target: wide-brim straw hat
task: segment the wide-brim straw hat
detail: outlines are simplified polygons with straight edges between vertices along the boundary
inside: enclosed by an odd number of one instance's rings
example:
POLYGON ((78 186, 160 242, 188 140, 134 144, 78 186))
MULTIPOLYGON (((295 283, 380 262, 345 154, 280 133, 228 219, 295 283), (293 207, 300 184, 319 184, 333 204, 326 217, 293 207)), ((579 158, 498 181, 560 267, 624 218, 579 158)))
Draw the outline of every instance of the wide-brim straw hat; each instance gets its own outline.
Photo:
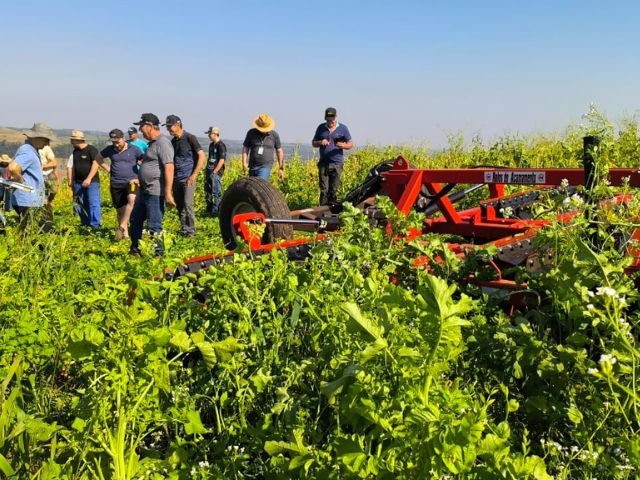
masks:
POLYGON ((253 126, 258 130, 263 133, 267 133, 271 131, 275 128, 275 122, 269 115, 265 114, 261 114, 253 120, 253 126))
POLYGON ((69 140, 75 140, 86 141, 86 139, 83 131, 76 130, 72 130, 69 138, 71 139, 69 140))
POLYGON ((57 139, 54 133, 52 128, 47 125, 43 123, 34 123, 32 129, 24 130, 23 129, 22 133, 29 138, 45 138, 51 141, 55 141, 57 139))

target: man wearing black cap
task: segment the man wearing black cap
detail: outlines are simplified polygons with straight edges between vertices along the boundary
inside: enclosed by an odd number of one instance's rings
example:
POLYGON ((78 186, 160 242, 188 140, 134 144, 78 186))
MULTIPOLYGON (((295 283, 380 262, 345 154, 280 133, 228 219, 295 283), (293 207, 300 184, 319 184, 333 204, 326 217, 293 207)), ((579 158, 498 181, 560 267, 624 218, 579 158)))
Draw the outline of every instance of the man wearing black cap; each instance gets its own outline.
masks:
MULTIPOLYGON (((157 116, 151 113, 144 113, 138 122, 134 123, 149 143, 148 148, 143 157, 138 176, 140 187, 131 216, 129 231, 132 243, 131 248, 131 253, 139 256, 139 241, 142 236, 143 227, 146 219, 148 230, 154 235, 161 234, 165 204, 171 207, 175 207, 172 189, 174 172, 173 155, 173 148, 169 139, 160 134, 160 122, 157 116)), ((164 252, 162 241, 157 241, 156 246, 156 254, 161 256, 164 252)))
POLYGON ((198 174, 205 164, 205 155, 196 137, 192 134, 185 131, 180 118, 175 115, 168 115, 165 124, 172 137, 171 141, 174 151, 174 172, 173 193, 178 211, 183 235, 191 237, 196 236, 196 229, 194 205, 195 183, 198 174))
POLYGON ((139 183, 137 172, 137 164, 142 161, 143 154, 138 147, 125 141, 123 132, 118 129, 114 129, 109 132, 109 137, 112 144, 101 150, 96 160, 100 166, 110 173, 110 191, 112 202, 117 211, 118 225, 115 235, 116 240, 129 238, 128 225, 135 201, 139 183), (110 158, 110 165, 104 162, 105 158, 110 158))
POLYGON ((146 141, 140 138, 139 139, 138 130, 134 127, 129 127, 128 132, 129 140, 126 142, 130 145, 133 145, 139 148, 143 154, 147 151, 148 145, 146 141))
POLYGON ((319 149, 320 158, 318 163, 319 173, 320 205, 328 205, 336 202, 344 163, 344 150, 352 149, 353 145, 351 135, 346 125, 338 123, 337 118, 337 112, 335 108, 330 107, 325 110, 325 123, 318 125, 312 141, 312 146, 319 149))

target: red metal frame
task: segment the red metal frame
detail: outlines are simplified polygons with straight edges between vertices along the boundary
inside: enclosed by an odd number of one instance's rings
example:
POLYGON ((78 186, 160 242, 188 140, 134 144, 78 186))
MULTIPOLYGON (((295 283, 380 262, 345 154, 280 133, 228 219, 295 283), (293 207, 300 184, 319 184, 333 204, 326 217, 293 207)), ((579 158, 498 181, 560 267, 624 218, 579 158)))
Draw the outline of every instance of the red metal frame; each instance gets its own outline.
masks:
MULTIPOLYGON (((558 169, 514 169, 492 168, 462 169, 412 169, 401 155, 395 161, 392 169, 381 173, 382 188, 403 214, 409 214, 424 188, 431 196, 436 196, 444 189, 443 184, 486 184, 489 189, 490 199, 482 202, 480 206, 458 211, 448 196, 444 195, 435 202, 442 216, 425 218, 422 230, 407 232, 407 238, 412 239, 427 233, 438 233, 462 236, 473 242, 468 245, 450 244, 450 248, 459 255, 472 248, 495 246, 502 252, 506 250, 514 251, 516 247, 522 249, 514 258, 528 259, 529 250, 523 248, 523 242, 530 242, 539 229, 549 225, 549 220, 527 220, 499 217, 492 203, 501 199, 510 199, 505 194, 505 185, 529 186, 533 188, 585 185, 585 173, 583 169, 562 168, 558 169)), ((250 252, 266 252, 276 249, 285 249, 322 241, 327 237, 323 234, 318 234, 311 238, 302 238, 263 245, 260 236, 251 230, 251 224, 268 222, 263 214, 253 212, 236 215, 233 220, 234 229, 246 243, 250 252)), ((640 169, 619 169, 609 170, 609 181, 612 186, 640 187, 640 169)), ((497 279, 486 281, 480 281, 471 277, 468 279, 479 285, 510 290, 526 287, 503 278, 500 267, 494 263, 497 279)), ((634 260, 628 272, 640 271, 640 230, 635 230, 626 251, 634 260)), ((291 212, 292 218, 318 218, 330 213, 327 206, 291 212)), ((233 252, 190 259, 186 263, 230 256, 233 252)), ((559 214, 556 221, 569 222, 578 212, 559 214)), ((620 195, 611 200, 617 203, 627 202, 630 196, 620 195)), ((424 265, 436 259, 418 258, 414 264, 424 265)), ((298 229, 310 231, 309 226, 298 229)))

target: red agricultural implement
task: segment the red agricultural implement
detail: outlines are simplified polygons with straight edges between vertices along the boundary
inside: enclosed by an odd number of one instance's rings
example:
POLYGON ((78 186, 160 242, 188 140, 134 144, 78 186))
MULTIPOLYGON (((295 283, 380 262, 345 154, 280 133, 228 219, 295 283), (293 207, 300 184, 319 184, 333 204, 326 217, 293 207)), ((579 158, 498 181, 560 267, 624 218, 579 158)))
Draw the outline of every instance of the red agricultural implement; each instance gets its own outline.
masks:
MULTIPOLYGON (((462 238, 463 242, 447 244, 451 251, 462 256, 471 249, 493 247, 497 253, 489 262, 495 273, 493 280, 482 280, 470 277, 469 281, 483 287, 517 291, 523 287, 505 275, 505 271, 517 265, 536 270, 545 260, 539 258, 532 241, 538 231, 550 225, 550 220, 531 218, 531 206, 547 192, 553 189, 571 196, 581 184, 591 189, 594 179, 593 146, 598 143, 597 137, 584 137, 584 168, 533 169, 485 168, 457 169, 413 169, 402 157, 378 165, 370 171, 364 183, 352 191, 340 202, 333 205, 290 211, 280 193, 266 181, 256 178, 243 178, 232 185, 223 196, 220 214, 221 232, 227 249, 236 247, 236 237, 241 237, 253 257, 280 249, 291 259, 301 260, 310 255, 314 245, 339 232, 341 226, 339 214, 346 202, 363 209, 372 224, 388 228, 388 222, 374 203, 376 195, 387 195, 404 215, 413 210, 425 215, 421 229, 406 232, 409 241, 434 232, 462 238), (455 204, 479 188, 488 188, 489 198, 475 207, 458 210, 455 204), (505 195, 505 185, 528 186, 526 190, 510 195, 505 195), (313 232, 312 236, 292 239, 293 230, 313 232), (255 224, 266 227, 258 234, 255 224)), ((196 272, 232 259, 238 252, 230 251, 224 254, 190 258, 171 275, 175 277, 196 272)), ((640 186, 640 169, 609 169, 609 181, 612 186, 640 186)), ((640 250, 633 246, 640 238, 640 230, 636 230, 626 244, 627 254, 634 257, 630 271, 640 270, 640 250)), ((580 211, 559 214, 556 221, 569 223, 580 211)), ((622 205, 629 200, 630 195, 618 195, 607 201, 622 205)), ((415 265, 429 263, 434 259, 418 258, 415 265)))

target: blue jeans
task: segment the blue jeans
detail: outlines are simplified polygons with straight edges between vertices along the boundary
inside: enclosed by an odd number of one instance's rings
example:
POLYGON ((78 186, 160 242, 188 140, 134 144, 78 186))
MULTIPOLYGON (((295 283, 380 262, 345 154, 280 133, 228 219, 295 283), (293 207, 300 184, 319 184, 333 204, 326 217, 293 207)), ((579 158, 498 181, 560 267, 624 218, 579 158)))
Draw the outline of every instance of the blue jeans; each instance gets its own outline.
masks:
POLYGON ((269 181, 272 165, 267 166, 258 166, 250 167, 249 172, 249 177, 258 177, 263 179, 269 181))
MULTIPOLYGON (((147 227, 152 236, 162 233, 163 218, 165 205, 164 196, 146 194, 140 191, 137 196, 130 219, 129 232, 131 240, 131 251, 139 254, 139 242, 141 238, 145 220, 147 221, 147 227)), ((161 255, 165 252, 162 243, 158 241, 156 244, 156 254, 161 255)))
POLYGON ((81 183, 74 182, 73 186, 74 198, 75 199, 74 208, 79 217, 83 226, 88 226, 92 228, 99 228, 101 225, 101 200, 100 183, 96 182, 90 183, 88 187, 82 187, 81 183))
POLYGON ((222 175, 218 174, 214 174, 212 169, 206 169, 205 174, 205 182, 204 186, 206 202, 206 209, 208 213, 218 213, 220 202, 222 194, 222 190, 221 183, 222 175))

